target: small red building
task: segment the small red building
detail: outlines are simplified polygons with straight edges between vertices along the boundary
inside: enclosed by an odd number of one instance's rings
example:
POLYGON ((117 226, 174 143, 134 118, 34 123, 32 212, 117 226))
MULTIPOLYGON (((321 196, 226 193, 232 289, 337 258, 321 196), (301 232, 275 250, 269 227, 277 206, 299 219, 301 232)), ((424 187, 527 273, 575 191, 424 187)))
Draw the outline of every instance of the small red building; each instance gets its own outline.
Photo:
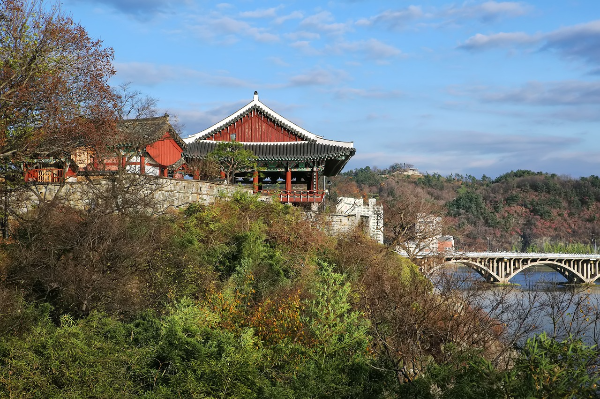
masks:
POLYGON ((118 121, 117 125, 120 135, 120 143, 114 146, 117 157, 105 160, 104 164, 107 170, 117 170, 120 162, 132 173, 138 173, 166 177, 176 177, 183 178, 184 161, 182 156, 185 143, 180 137, 169 122, 169 115, 158 117, 134 119, 118 121))
POLYGON ((257 191, 265 193, 277 192, 282 202, 298 203, 303 202, 322 202, 324 195, 324 185, 321 178, 337 175, 356 152, 352 142, 348 142, 329 140, 305 130, 272 110, 262 103, 255 91, 253 100, 237 112, 208 128, 183 140, 187 143, 184 153, 185 159, 203 159, 221 142, 237 141, 243 144, 244 148, 253 152, 258 159, 257 166, 260 172, 250 170, 240 172, 237 182, 244 183, 252 183, 257 191), (246 181, 249 174, 253 176, 251 181, 246 181))
POLYGON ((166 177, 183 178, 185 173, 185 165, 183 157, 183 149, 186 145, 169 122, 169 115, 159 117, 145 118, 118 121, 117 126, 118 132, 116 141, 110 148, 107 155, 99 157, 94 149, 81 147, 71 153, 71 163, 65 172, 62 166, 62 162, 51 158, 34 160, 24 165, 24 181, 29 182, 54 183, 62 181, 63 175, 67 178, 76 176, 84 171, 88 173, 117 171, 121 167, 132 173, 138 173, 166 177))

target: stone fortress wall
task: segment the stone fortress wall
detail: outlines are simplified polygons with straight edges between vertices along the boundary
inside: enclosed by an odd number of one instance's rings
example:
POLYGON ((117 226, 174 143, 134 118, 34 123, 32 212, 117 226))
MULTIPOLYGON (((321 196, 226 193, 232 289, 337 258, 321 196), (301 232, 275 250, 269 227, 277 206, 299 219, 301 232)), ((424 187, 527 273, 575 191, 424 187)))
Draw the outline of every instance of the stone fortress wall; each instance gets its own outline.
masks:
MULTIPOLYGON (((210 204, 218 197, 231 195, 236 192, 243 191, 251 194, 253 189, 237 186, 193 180, 180 180, 167 178, 130 175, 126 175, 135 191, 136 181, 141 192, 137 193, 153 204, 153 211, 159 213, 165 212, 169 209, 182 208, 195 203, 210 204)), ((99 179, 88 182, 76 181, 66 182, 62 184, 41 184, 29 185, 27 190, 22 192, 10 199, 11 206, 16 212, 24 213, 34 208, 41 200, 50 201, 58 195, 57 200, 79 209, 88 209, 94 206, 94 191, 106 191, 110 190, 111 180, 99 179)), ((335 212, 330 216, 332 231, 336 233, 346 232, 358 225, 362 224, 371 237, 379 243, 383 243, 383 207, 376 204, 376 199, 369 199, 366 203, 363 199, 340 197, 337 202, 335 212)), ((263 200, 270 201, 271 197, 264 196, 263 200)))
MULTIPOLYGON (((154 211, 163 212, 170 208, 182 208, 194 203, 208 204, 214 201, 218 196, 228 196, 238 191, 252 193, 252 189, 207 182, 190 180, 180 180, 156 177, 144 177, 144 184, 140 185, 141 195, 150 198, 154 206, 154 211)), ((111 182, 107 180, 95 180, 91 182, 65 182, 64 185, 58 184, 42 184, 30 185, 28 190, 21 193, 12 201, 13 208, 19 212, 26 212, 39 203, 40 198, 46 201, 52 200, 58 194, 60 200, 76 208, 86 209, 93 205, 93 190, 109 190, 111 182)), ((128 175, 128 178, 137 179, 134 175, 128 175)))
POLYGON ((370 199, 366 202, 362 199, 346 197, 339 197, 336 206, 336 212, 330 216, 332 224, 332 228, 334 232, 345 232, 350 230, 356 226, 362 223, 369 234, 372 238, 383 245, 383 206, 376 204, 376 199, 370 199))

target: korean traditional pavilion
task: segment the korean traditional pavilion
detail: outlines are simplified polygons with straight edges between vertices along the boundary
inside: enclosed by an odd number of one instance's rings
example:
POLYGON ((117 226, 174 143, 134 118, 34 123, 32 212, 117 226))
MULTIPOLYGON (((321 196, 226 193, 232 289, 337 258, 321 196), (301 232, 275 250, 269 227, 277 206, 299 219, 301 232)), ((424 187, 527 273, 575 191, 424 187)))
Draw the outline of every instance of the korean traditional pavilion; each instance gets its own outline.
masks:
POLYGON ((258 159, 257 170, 246 170, 236 174, 237 182, 252 183, 255 192, 261 192, 266 194, 277 193, 283 203, 321 203, 324 197, 324 177, 337 175, 356 152, 352 142, 348 142, 329 140, 305 130, 275 112, 259 101, 258 95, 255 91, 253 100, 237 112, 208 128, 183 140, 187 143, 184 153, 185 159, 204 159, 221 142, 237 141, 243 144, 244 148, 253 152, 258 159), (250 182, 247 176, 252 176, 250 182))

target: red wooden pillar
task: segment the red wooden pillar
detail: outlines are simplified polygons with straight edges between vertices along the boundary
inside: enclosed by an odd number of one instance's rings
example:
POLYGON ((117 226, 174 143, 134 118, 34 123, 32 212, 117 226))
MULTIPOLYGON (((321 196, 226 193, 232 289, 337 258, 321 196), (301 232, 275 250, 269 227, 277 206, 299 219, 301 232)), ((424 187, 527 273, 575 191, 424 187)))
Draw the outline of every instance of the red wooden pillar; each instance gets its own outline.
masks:
POLYGON ((255 170, 253 176, 253 190, 255 193, 258 192, 259 186, 259 175, 257 170, 255 170))
POLYGON ((141 155, 143 156, 140 156, 140 174, 144 174, 146 173, 145 166, 146 166, 145 161, 145 156, 141 155))
POLYGON ((199 180, 200 174, 200 172, 199 171, 195 171, 193 177, 194 180, 199 180))
POLYGON ((291 172, 291 168, 288 167, 286 173, 285 185, 285 189, 286 191, 290 191, 292 190, 292 186, 291 179, 292 181, 291 172))
POLYGON ((126 155, 123 155, 121 159, 121 164, 122 168, 125 168, 126 166, 126 155))

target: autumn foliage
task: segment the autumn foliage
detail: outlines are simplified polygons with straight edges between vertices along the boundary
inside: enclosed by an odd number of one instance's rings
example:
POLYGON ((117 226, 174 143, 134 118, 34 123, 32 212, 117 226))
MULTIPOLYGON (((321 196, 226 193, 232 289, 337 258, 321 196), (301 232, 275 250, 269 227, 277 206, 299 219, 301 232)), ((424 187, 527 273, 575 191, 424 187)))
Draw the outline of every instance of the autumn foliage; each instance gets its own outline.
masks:
MULTIPOLYGON (((230 397, 329 397, 368 398, 400 396, 446 383, 440 372, 461 383, 466 359, 476 372, 487 373, 489 385, 506 372, 507 362, 521 361, 507 344, 507 329, 480 307, 478 301, 442 282, 435 288, 411 262, 365 236, 360 228, 345 235, 329 236, 320 221, 308 218, 297 208, 239 193, 230 198, 221 198, 209 206, 195 204, 182 211, 159 216, 128 212, 81 211, 66 207, 42 206, 21 220, 12 239, 0 248, 1 273, 0 290, 0 392, 5 396, 29 396, 36 392, 44 396, 161 397, 225 396, 230 397)), ((578 380, 588 384, 595 374, 580 374, 578 380)), ((578 346, 587 357, 590 349, 578 346)))
POLYGON ((116 98, 108 84, 108 80, 115 72, 112 65, 113 55, 112 49, 103 47, 101 41, 91 39, 83 27, 75 22, 61 10, 58 4, 45 3, 39 0, 3 0, 0 9, 0 156, 8 158, 14 163, 36 154, 62 158, 74 148, 82 146, 99 148, 114 134, 116 98))
POLYGON ((414 177, 368 167, 349 171, 333 179, 333 192, 343 196, 348 190, 366 196, 377 196, 386 208, 386 242, 399 244, 418 241, 413 231, 419 214, 429 214, 443 217, 440 226, 441 233, 453 236, 458 250, 493 251, 532 251, 553 252, 566 251, 593 252, 599 234, 597 217, 600 206, 600 179, 596 176, 575 178, 525 170, 508 172, 494 179, 484 176, 477 178, 473 176, 428 174, 418 177, 414 177))

